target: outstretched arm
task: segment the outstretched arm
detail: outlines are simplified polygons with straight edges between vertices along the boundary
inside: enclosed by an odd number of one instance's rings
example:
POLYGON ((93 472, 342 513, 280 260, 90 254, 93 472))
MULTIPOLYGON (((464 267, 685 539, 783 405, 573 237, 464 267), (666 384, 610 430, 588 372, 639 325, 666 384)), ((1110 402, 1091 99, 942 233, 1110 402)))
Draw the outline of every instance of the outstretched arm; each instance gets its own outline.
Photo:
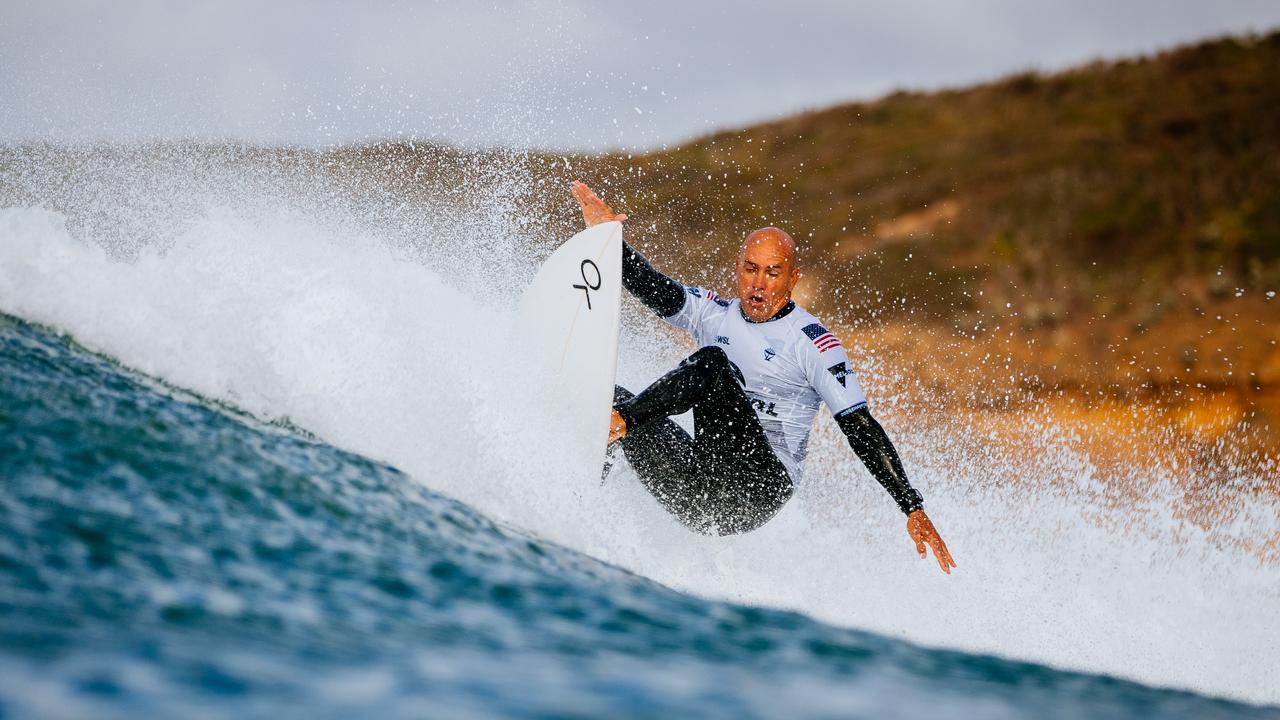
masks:
POLYGON ((903 512, 908 515, 907 528, 921 558, 927 557, 926 546, 931 547, 942 570, 948 574, 956 565, 945 544, 922 508, 923 501, 919 493, 910 484, 895 448, 882 427, 871 415, 864 405, 855 410, 844 412, 835 419, 846 436, 852 448, 875 478, 890 494, 903 512))
POLYGON ((857 409, 843 413, 835 419, 848 440, 851 447, 875 478, 886 490, 906 515, 922 508, 923 501, 921 495, 910 485, 898 454, 883 428, 871 415, 868 408, 864 405, 857 409))
POLYGON ((660 317, 669 318, 680 311, 686 300, 684 286, 652 267, 646 258, 624 241, 622 268, 622 277, 624 287, 660 317))
MULTIPOLYGON (((685 287, 674 280, 653 268, 646 258, 624 241, 622 274, 623 284, 628 291, 661 317, 668 318, 680 311, 685 301, 685 287)), ((622 221, 626 219, 626 214, 616 214, 584 183, 574 181, 572 191, 582 210, 585 223, 588 227, 613 220, 622 221)))

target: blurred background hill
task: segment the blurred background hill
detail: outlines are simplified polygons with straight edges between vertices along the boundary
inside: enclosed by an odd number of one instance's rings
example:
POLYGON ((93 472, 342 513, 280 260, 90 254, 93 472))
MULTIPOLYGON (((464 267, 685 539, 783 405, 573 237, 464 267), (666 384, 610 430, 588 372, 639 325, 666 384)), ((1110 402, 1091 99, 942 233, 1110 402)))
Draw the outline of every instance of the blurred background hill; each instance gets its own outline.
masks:
POLYGON ((1134 431, 1132 405, 1156 400, 1162 416, 1211 447, 1230 440, 1277 449, 1280 419, 1280 128, 1280 31, 1265 35, 1216 39, 1151 56, 1095 63, 1052 74, 1024 73, 979 86, 929 94, 900 92, 873 102, 848 104, 714 136, 650 155, 597 159, 591 173, 605 178, 607 192, 632 217, 631 237, 660 263, 692 281, 731 291, 728 269, 740 238, 756 226, 778 224, 804 243, 806 305, 845 328, 847 343, 889 356, 941 396, 976 407, 1065 401, 1087 415, 1096 435, 1134 431))
MULTIPOLYGON (((730 270, 741 237, 756 227, 777 224, 801 241, 804 273, 799 299, 837 328, 848 346, 889 373, 878 395, 919 394, 941 410, 980 413, 996 433, 1011 409, 1047 408, 1061 425, 1079 430, 1093 446, 1125 451, 1124 438, 1169 431, 1194 455, 1242 451, 1262 460, 1280 454, 1280 79, 1280 31, 1212 40, 1150 56, 1094 63, 1051 74, 1027 72, 982 85, 931 93, 902 92, 713 135, 646 154, 585 155, 535 151, 477 150, 396 142, 317 150, 198 144, 72 148, 29 146, 0 149, 0 197, 7 205, 39 203, 72 210, 78 196, 128 205, 129 183, 109 187, 84 168, 120 162, 163 166, 172 182, 198 185, 219 174, 253 175, 287 186, 311 186, 320 177, 331 189, 320 203, 354 200, 359 212, 412 243, 447 242, 447 228, 431 229, 440 204, 499 204, 533 234, 560 237, 580 224, 566 186, 581 177, 630 217, 628 237, 660 267, 683 280, 733 293, 730 270)), ((115 233, 127 253, 130 224, 84 208, 72 213, 72 226, 98 238, 115 233)))

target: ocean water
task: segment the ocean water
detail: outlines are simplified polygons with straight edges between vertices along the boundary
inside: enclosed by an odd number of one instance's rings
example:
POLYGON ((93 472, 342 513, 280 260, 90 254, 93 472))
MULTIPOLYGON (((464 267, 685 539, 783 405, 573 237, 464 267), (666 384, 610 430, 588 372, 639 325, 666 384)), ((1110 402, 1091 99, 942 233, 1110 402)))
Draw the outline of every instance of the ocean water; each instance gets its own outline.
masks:
POLYGON ((45 330, 6 316, 0 320, 0 473, 0 711, 15 717, 374 716, 652 717, 673 714, 708 717, 1021 717, 1280 716, 1270 710, 989 656, 929 648, 867 632, 833 627, 795 613, 701 599, 492 521, 463 504, 430 491, 392 467, 227 411, 122 369, 45 330))
MULTIPOLYGON (((825 421, 816 430, 808 474, 795 500, 764 529, 738 538, 700 538, 667 518, 623 465, 603 485, 565 483, 554 456, 502 402, 519 373, 503 350, 523 276, 549 242, 509 219, 528 178, 478 172, 477 195, 397 221, 395 196, 358 206, 309 181, 185 158, 86 159, 70 174, 40 154, 7 161, 0 224, 0 717, 242 716, 817 717, 1280 717, 1280 569, 1269 552, 1280 523, 1275 497, 1255 491, 1275 468, 1212 467, 1232 514, 1216 526, 1188 521, 1181 475, 1133 466, 1140 490, 1111 488, 1067 435, 1029 416, 1027 446, 1014 452, 984 446, 985 431, 960 421, 922 426, 898 376, 869 350, 854 362, 960 566, 950 578, 915 557, 898 513, 825 421)), ((639 387, 678 360, 688 348, 629 306, 619 380, 639 387)))

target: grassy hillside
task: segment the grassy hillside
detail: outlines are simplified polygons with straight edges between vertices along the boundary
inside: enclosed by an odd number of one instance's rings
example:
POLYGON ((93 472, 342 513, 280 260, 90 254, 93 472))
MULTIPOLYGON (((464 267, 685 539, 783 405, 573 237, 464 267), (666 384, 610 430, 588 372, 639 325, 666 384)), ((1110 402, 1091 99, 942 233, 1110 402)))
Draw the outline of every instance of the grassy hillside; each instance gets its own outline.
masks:
MULTIPOLYGON (((1046 391, 1094 403, 1154 397, 1180 428, 1215 448, 1228 436, 1280 450, 1280 213, 1280 31, 1263 36, 1214 40, 1147 57, 1092 64, 1053 74, 1026 73, 976 87, 927 94, 902 92, 871 102, 849 104, 709 137, 658 153, 592 159, 577 172, 606 186, 606 193, 632 217, 631 236, 660 263, 695 281, 729 290, 727 269, 743 234, 765 224, 778 224, 803 241, 807 277, 801 295, 805 303, 844 328, 853 345, 881 356, 933 390, 931 395, 979 408, 1045 400, 1046 391)), ((1120 424, 1094 423, 1094 432, 1131 436, 1120 424)))
MULTIPOLYGON (((70 211, 72 229, 127 251, 138 237, 178 232, 171 219, 201 212, 190 192, 175 193, 165 213, 152 212, 170 188, 240 187, 289 188, 320 216, 336 206, 336 222, 354 213, 425 254, 452 251, 495 229, 483 223, 496 212, 515 235, 557 238, 580 226, 567 181, 581 177, 631 217, 628 236, 660 266, 685 280, 732 292, 730 271, 741 237, 768 223, 786 228, 803 243, 801 301, 834 325, 855 354, 874 355, 928 392, 928 404, 986 410, 1077 399, 1126 405, 1152 398, 1212 450, 1228 435, 1245 433, 1280 454, 1280 235, 1280 31, 1263 36, 1214 40, 1149 57, 1097 63, 1053 74, 1026 73, 976 87, 933 93, 899 93, 715 135, 646 155, 579 156, 387 143, 329 151, 178 144, 118 148, 0 147, 0 198, 6 205, 40 203, 70 211)), ((1093 432, 1130 437, 1136 432, 1091 419, 1093 432)))
POLYGON ((850 321, 910 312, 971 327, 975 313, 999 314, 1013 301, 1026 325, 1053 325, 1079 313, 1130 313, 1149 320, 1175 306, 1207 302, 1220 295, 1280 288, 1280 31, 1263 37, 1221 39, 1146 58, 1094 64, 1047 76, 1029 72, 975 88, 928 94, 901 92, 873 102, 851 104, 714 136, 672 149, 635 158, 610 157, 599 170, 632 217, 653 223, 653 249, 692 269, 704 268, 704 258, 725 259, 743 233, 763 224, 777 224, 805 240, 810 268, 824 286, 846 289, 843 302, 826 307, 850 321))

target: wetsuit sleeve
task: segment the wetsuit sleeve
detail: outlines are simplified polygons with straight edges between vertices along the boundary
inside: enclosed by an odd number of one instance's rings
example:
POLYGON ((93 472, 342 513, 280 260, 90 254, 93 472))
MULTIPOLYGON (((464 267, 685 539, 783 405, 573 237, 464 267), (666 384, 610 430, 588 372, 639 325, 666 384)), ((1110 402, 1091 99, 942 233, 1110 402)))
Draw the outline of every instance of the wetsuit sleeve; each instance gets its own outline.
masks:
POLYGON ((883 428, 872 416, 864 403, 861 407, 837 415, 836 421, 846 436, 851 447, 879 483, 887 490, 904 514, 908 514, 922 508, 923 501, 921 495, 910 485, 898 454, 883 428))
POLYGON ((685 287, 671 278, 653 268, 646 258, 624 241, 623 249, 622 272, 623 285, 629 292, 662 318, 669 318, 677 314, 685 304, 685 287))
POLYGON ((708 319, 724 313, 730 303, 720 298, 714 291, 683 285, 655 269, 643 256, 624 241, 623 258, 623 286, 668 323, 691 333, 698 341, 702 343, 702 330, 708 319))

